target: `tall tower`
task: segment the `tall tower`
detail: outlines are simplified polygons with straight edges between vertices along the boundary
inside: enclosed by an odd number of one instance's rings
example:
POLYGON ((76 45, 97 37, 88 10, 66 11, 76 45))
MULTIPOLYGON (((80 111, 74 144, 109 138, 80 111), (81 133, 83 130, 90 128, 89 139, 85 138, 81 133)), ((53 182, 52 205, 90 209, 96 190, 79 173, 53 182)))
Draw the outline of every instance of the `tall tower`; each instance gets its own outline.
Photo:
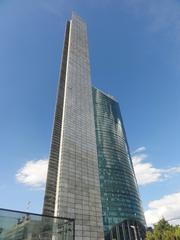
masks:
POLYGON ((73 15, 71 21, 67 23, 60 78, 60 82, 58 92, 53 132, 46 187, 44 203, 43 213, 47 215, 52 215, 75 219, 75 240, 84 240, 86 239, 97 240, 104 239, 102 216, 102 209, 100 193, 99 177, 96 142, 94 116, 91 84, 86 24, 77 16, 73 15))
POLYGON ((104 231, 106 239, 124 239, 128 240, 141 239, 144 237, 145 227, 145 221, 137 184, 129 149, 125 131, 123 121, 122 119, 118 102, 111 96, 93 87, 92 92, 93 92, 94 114, 96 133, 97 148, 99 169, 100 184, 102 207, 104 231), (135 236, 134 231, 135 231, 137 236, 135 236))

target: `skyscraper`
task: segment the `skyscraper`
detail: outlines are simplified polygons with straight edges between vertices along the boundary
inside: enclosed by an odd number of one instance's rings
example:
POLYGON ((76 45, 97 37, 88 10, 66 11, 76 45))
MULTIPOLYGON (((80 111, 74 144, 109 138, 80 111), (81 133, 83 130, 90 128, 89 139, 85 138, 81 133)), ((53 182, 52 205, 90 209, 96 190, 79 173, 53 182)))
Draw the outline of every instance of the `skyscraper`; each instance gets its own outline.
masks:
MULTIPOLYGON (((73 14, 71 20, 67 22, 58 91, 50 155, 43 211, 44 215, 52 215, 75 219, 75 240, 99 240, 104 239, 104 233, 107 240, 112 238, 113 228, 127 220, 126 225, 122 225, 123 237, 125 237, 126 230, 130 232, 130 237, 123 238, 133 240, 133 234, 139 236, 137 232, 138 228, 131 229, 137 222, 144 225, 144 218, 133 168, 130 156, 127 142, 117 102, 110 97, 98 90, 92 87, 91 83, 86 24, 77 16, 73 14)), ((121 224, 120 227, 118 231, 121 231, 121 224)))
POLYGON ((104 239, 102 216, 102 209, 100 192, 98 166, 96 144, 95 128, 93 107, 92 92, 90 78, 90 71, 88 51, 86 24, 78 17, 73 15, 71 21, 67 23, 61 71, 60 82, 58 93, 57 102, 52 140, 45 196, 43 213, 45 214, 71 218, 75 218, 75 239, 79 240, 92 239, 104 239))
POLYGON ((118 103, 113 97, 93 87, 92 92, 93 92, 94 114, 96 133, 98 160, 101 196, 104 228, 105 236, 107 236, 114 225, 121 224, 118 228, 119 235, 122 235, 120 239, 133 239, 133 230, 132 225, 136 229, 140 240, 144 233, 145 221, 138 190, 136 179, 130 154, 125 131, 118 103))

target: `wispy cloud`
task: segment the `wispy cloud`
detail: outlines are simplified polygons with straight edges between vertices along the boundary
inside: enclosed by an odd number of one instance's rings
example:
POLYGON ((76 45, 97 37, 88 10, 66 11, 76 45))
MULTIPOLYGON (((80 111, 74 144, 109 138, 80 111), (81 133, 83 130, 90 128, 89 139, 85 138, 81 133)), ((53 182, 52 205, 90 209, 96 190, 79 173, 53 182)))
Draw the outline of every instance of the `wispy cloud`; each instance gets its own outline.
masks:
POLYGON ((180 2, 176 0, 158 0, 160 1, 154 0, 149 1, 143 0, 124 0, 124 4, 135 14, 137 14, 137 16, 146 16, 148 19, 147 23, 150 30, 153 31, 164 31, 165 34, 170 34, 170 33, 176 36, 180 37, 180 2))
POLYGON ((180 217, 180 192, 176 192, 178 193, 175 193, 163 196, 162 198, 157 200, 151 201, 148 205, 148 210, 145 211, 145 216, 147 224, 147 225, 151 225, 154 223, 155 223, 163 217, 167 220, 171 220, 170 223, 173 224, 180 224, 180 219, 178 220, 175 219, 180 217))
POLYGON ((143 146, 138 148, 132 153, 134 154, 142 152, 146 150, 146 148, 147 147, 143 146))
POLYGON ((152 165, 153 164, 147 161, 148 156, 146 152, 146 148, 144 146, 135 150, 132 154, 132 159, 136 175, 137 181, 139 185, 145 185, 156 182, 165 180, 171 176, 176 173, 180 173, 180 166, 178 166, 166 169, 161 168, 157 168, 152 165))
POLYGON ((47 174, 48 160, 46 159, 41 159, 35 161, 33 160, 26 162, 24 166, 17 171, 16 176, 16 180, 20 183, 24 184, 30 187, 38 189, 44 188, 44 187, 46 180, 47 174))
POLYGON ((8 187, 4 184, 1 184, 0 186, 0 190, 3 190, 7 188, 8 187))
POLYGON ((60 0, 50 0, 52 1, 46 0, 42 0, 39 2, 41 9, 42 9, 50 14, 55 16, 60 17, 63 15, 65 6, 64 7, 65 2, 64 0, 58 1, 60 0))

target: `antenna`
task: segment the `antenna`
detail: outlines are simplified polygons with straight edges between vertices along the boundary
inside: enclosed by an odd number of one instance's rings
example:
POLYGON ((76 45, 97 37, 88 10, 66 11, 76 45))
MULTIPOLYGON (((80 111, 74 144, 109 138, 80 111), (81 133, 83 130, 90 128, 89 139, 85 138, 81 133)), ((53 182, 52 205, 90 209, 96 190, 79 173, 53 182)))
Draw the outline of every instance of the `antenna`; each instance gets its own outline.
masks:
POLYGON ((31 205, 31 201, 28 201, 27 203, 26 210, 29 211, 31 205))

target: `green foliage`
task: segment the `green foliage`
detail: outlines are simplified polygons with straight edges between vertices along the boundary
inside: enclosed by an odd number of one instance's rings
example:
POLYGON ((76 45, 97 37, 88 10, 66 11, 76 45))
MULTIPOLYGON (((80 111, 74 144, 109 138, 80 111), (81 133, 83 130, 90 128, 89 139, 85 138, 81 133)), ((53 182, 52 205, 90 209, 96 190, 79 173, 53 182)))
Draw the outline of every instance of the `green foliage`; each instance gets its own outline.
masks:
POLYGON ((177 240, 180 240, 180 227, 176 227, 175 232, 175 236, 177 240))
POLYGON ((153 232, 149 231, 147 231, 146 236, 146 240, 180 240, 180 227, 178 226, 173 226, 168 223, 163 217, 158 223, 154 225, 154 229, 153 232))

